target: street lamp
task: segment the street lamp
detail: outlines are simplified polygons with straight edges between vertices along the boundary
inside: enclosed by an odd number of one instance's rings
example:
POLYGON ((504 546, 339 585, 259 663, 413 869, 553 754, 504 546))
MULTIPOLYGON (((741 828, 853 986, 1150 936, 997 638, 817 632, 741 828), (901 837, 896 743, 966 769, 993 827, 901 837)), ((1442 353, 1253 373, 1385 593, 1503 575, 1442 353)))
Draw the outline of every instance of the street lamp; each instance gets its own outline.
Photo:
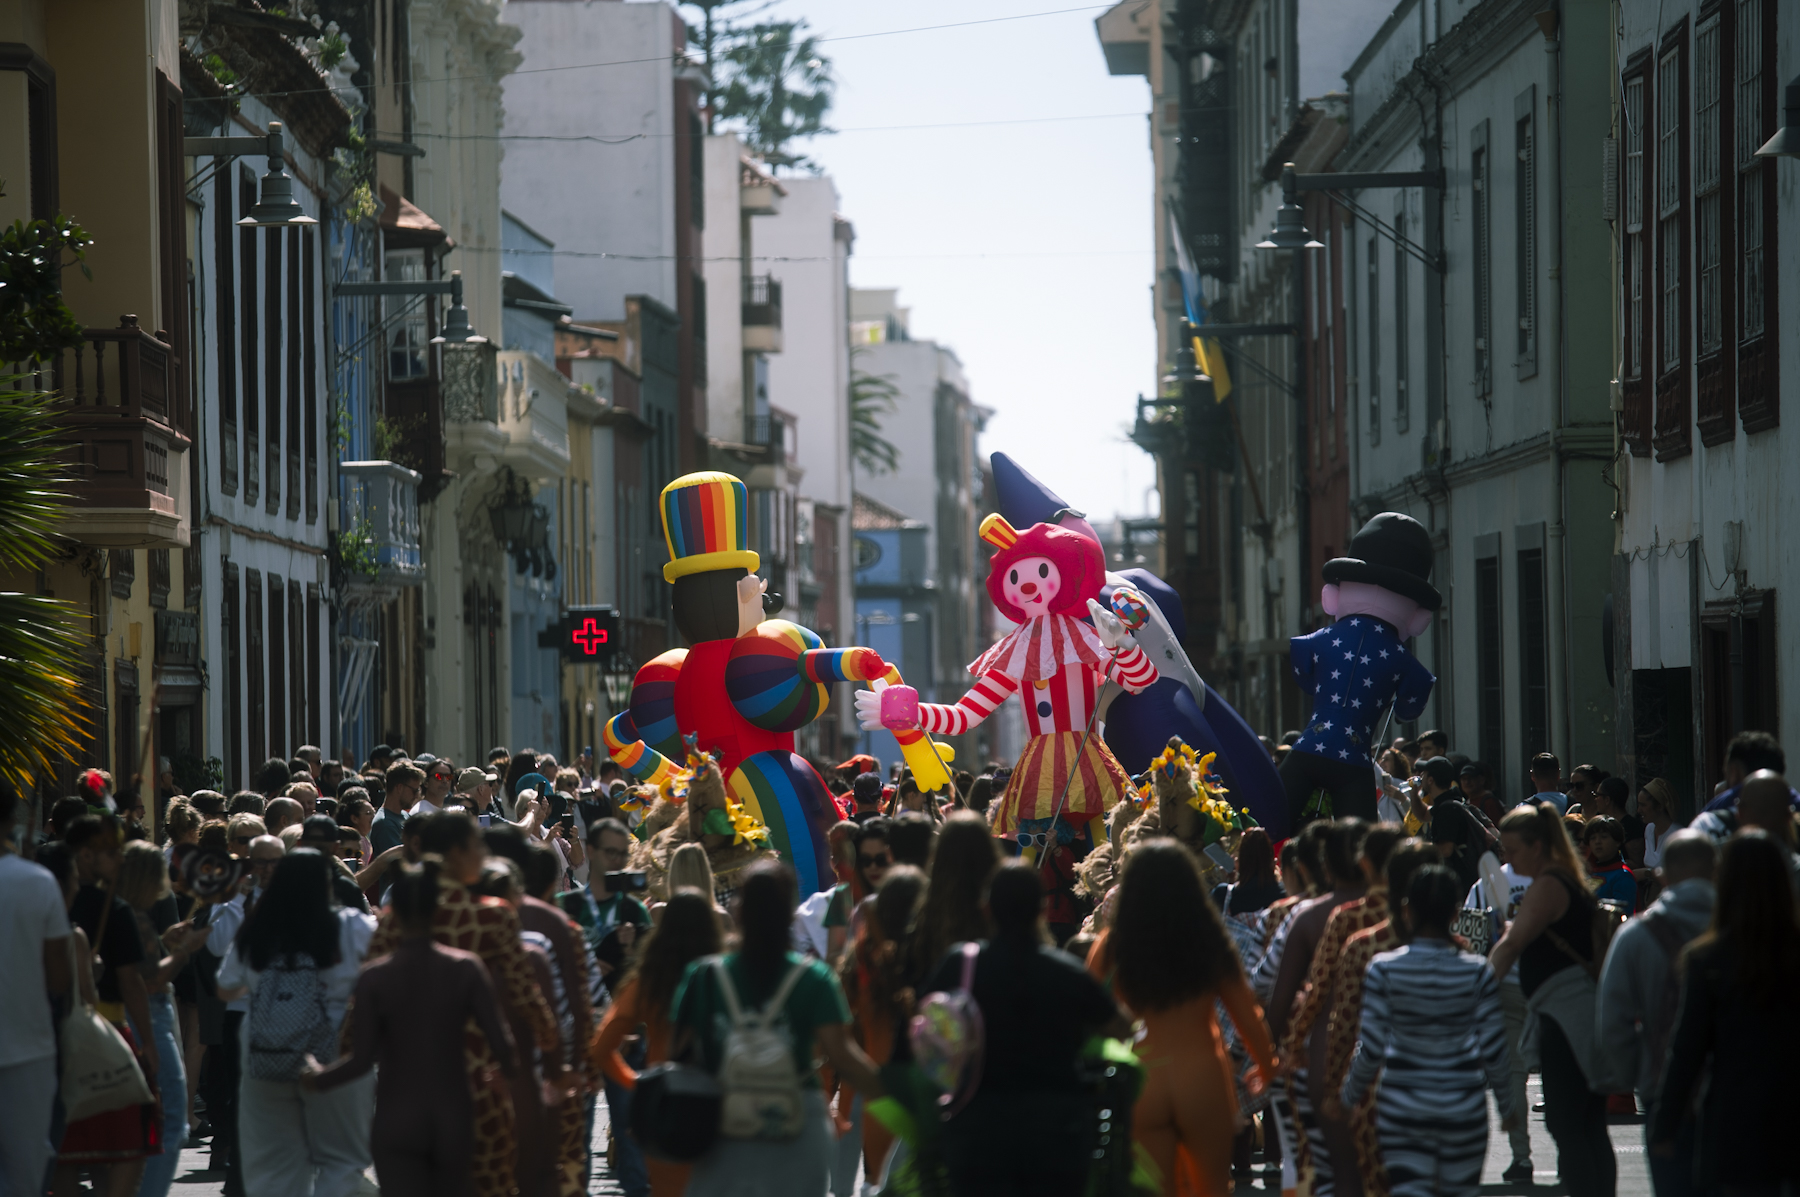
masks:
POLYGON ((1257 243, 1256 248, 1267 250, 1314 250, 1323 248, 1323 244, 1314 238, 1305 225, 1303 209, 1296 203, 1297 179, 1294 163, 1287 163, 1282 174, 1283 201, 1277 211, 1274 227, 1264 241, 1257 243))
POLYGON ((1757 157, 1800 157, 1800 76, 1786 84, 1784 106, 1784 123, 1769 141, 1756 151, 1757 157))
POLYGON ((270 122, 265 136, 231 137, 197 137, 184 139, 184 152, 190 155, 223 158, 267 154, 268 170, 260 180, 258 201, 245 216, 236 222, 239 227, 300 227, 317 225, 318 221, 306 214, 294 196, 292 178, 284 170, 283 125, 279 122, 270 122))

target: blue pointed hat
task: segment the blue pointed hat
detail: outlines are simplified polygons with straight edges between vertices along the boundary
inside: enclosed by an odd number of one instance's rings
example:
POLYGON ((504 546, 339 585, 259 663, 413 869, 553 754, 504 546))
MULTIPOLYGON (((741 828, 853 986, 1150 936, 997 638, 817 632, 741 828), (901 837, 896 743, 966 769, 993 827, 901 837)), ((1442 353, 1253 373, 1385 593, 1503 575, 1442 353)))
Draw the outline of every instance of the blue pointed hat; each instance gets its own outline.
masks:
POLYGON ((1084 515, 1002 452, 993 452, 990 457, 1000 512, 1013 527, 1024 530, 1038 523, 1061 524, 1099 539, 1084 515))

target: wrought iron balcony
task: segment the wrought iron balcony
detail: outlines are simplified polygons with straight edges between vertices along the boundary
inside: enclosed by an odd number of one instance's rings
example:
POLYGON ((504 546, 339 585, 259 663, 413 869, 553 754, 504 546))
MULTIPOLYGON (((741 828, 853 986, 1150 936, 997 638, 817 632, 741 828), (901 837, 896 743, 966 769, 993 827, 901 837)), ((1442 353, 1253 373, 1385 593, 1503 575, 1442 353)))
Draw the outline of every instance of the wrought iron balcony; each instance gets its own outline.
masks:
POLYGON ((135 315, 124 315, 117 329, 87 329, 82 344, 53 358, 38 382, 59 392, 65 402, 60 419, 71 478, 65 530, 82 543, 108 547, 185 547, 190 541, 184 516, 187 503, 184 455, 192 441, 179 427, 183 416, 178 397, 171 393, 171 348, 139 327, 135 315))
POLYGON ((777 353, 782 351, 782 291, 780 281, 766 275, 755 275, 744 278, 741 311, 745 351, 777 353))
POLYGON ((422 474, 388 460, 342 462, 339 466, 340 523, 338 544, 346 586, 390 587, 418 585, 424 580, 418 495, 422 474))

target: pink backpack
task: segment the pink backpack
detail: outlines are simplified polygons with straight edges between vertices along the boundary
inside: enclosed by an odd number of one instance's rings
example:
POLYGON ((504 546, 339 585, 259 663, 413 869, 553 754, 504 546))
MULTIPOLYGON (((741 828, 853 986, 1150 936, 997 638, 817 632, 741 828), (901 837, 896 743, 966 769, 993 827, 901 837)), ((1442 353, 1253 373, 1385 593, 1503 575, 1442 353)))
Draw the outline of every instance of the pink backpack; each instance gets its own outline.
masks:
POLYGON ((985 1040, 983 1016, 970 988, 980 945, 972 941, 960 945, 963 959, 959 987, 953 991, 927 994, 910 1023, 910 1040, 915 1064, 944 1092, 939 1101, 946 1118, 956 1113, 970 1100, 980 1083, 985 1040))

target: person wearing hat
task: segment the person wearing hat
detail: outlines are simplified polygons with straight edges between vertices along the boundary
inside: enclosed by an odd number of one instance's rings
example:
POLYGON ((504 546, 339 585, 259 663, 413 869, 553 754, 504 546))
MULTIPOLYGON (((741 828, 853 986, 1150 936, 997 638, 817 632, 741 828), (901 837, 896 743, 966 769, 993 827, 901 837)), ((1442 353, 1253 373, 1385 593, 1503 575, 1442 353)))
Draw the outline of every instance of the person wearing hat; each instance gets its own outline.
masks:
POLYGON ((486 812, 492 795, 491 786, 492 775, 478 767, 471 766, 461 770, 456 779, 454 792, 465 799, 470 809, 478 814, 486 812))
POLYGON ((856 776, 852 786, 852 795, 854 802, 854 811, 847 817, 860 825, 883 815, 885 788, 879 772, 869 771, 856 776))
POLYGON ((1474 885, 1480 874, 1479 859, 1486 846, 1486 835, 1478 820, 1455 788, 1456 774, 1453 766, 1444 756, 1422 759, 1414 769, 1418 787, 1405 823, 1410 834, 1420 834, 1435 847, 1447 866, 1455 873, 1465 890, 1474 885))
POLYGON ((1431 694, 1436 678, 1407 650, 1405 642, 1423 632, 1442 599, 1430 582, 1433 553, 1429 532, 1413 518, 1398 512, 1376 514, 1351 540, 1351 556, 1328 561, 1324 567, 1321 606, 1336 622, 1290 641, 1290 659, 1298 685, 1313 696, 1313 713, 1279 769, 1290 813, 1290 830, 1298 831, 1311 794, 1322 790, 1331 798, 1331 815, 1376 819, 1377 799, 1372 755, 1385 713, 1402 722, 1420 717, 1431 694))
POLYGON ((787 621, 766 619, 781 609, 781 600, 756 573, 761 557, 748 547, 748 488, 733 475, 708 471, 681 476, 664 488, 658 503, 670 559, 662 572, 673 588, 672 605, 676 627, 692 647, 662 653, 637 671, 628 708, 604 725, 604 740, 611 758, 640 781, 656 786, 675 778, 688 753, 682 737, 694 737, 697 749, 716 757, 731 796, 770 830, 771 845, 794 869, 804 894, 832 887, 836 880, 825 836, 840 814, 831 793, 812 766, 794 752, 794 732, 824 714, 833 682, 880 679, 889 668, 873 650, 857 647, 830 650, 814 632, 787 621))

